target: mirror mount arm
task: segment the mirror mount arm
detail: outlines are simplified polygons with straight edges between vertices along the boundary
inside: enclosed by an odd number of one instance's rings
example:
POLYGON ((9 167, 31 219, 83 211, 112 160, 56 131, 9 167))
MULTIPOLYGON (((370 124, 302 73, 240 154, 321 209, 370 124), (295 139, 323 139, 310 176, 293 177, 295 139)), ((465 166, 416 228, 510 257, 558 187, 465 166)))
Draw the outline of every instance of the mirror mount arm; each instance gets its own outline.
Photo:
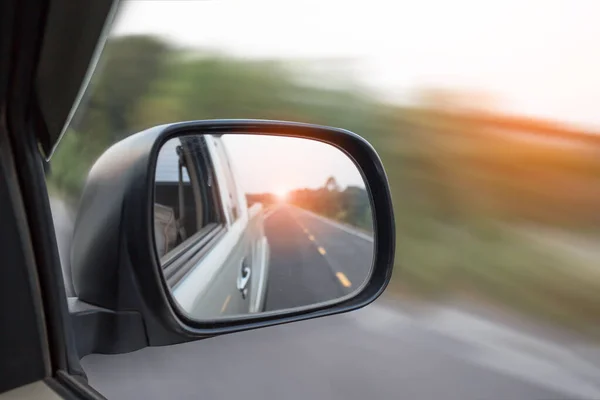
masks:
MULTIPOLYGON (((191 340, 166 327, 161 318, 156 312, 157 306, 151 303, 169 301, 147 293, 148 284, 139 275, 135 266, 151 270, 158 268, 156 251, 153 246, 153 223, 149 210, 154 198, 152 190, 153 170, 149 170, 154 153, 153 146, 163 129, 153 128, 128 137, 112 146, 102 154, 90 170, 84 187, 75 221, 72 243, 71 264, 73 283, 77 298, 69 300, 69 311, 73 325, 77 331, 76 340, 80 358, 90 353, 122 353, 136 350, 144 347, 179 343, 191 340), (126 333, 122 326, 137 327, 126 333)), ((157 270, 156 279, 160 277, 157 270)))

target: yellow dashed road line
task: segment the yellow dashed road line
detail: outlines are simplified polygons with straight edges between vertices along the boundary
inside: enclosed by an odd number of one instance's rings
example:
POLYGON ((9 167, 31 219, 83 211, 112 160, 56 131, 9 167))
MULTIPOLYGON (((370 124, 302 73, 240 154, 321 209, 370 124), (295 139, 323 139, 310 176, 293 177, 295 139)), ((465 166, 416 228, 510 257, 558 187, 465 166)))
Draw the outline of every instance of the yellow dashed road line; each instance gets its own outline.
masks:
POLYGON ((347 277, 342 272, 338 272, 337 271, 336 276, 342 285, 347 288, 350 287, 351 287, 351 283, 347 277))
MULTIPOLYGON (((345 274, 341 272, 336 272, 336 276, 342 285, 347 288, 351 287, 351 283, 349 279, 345 276, 345 274)), ((318 251, 321 255, 325 255, 326 251, 323 247, 319 246, 318 251)), ((309 240, 314 242, 315 240, 315 236, 308 234, 309 240)), ((304 228, 305 233, 309 234, 308 232, 306 228, 304 228)))
POLYGON ((227 306, 231 299, 231 295, 228 295, 221 309, 221 314, 226 310, 227 306))

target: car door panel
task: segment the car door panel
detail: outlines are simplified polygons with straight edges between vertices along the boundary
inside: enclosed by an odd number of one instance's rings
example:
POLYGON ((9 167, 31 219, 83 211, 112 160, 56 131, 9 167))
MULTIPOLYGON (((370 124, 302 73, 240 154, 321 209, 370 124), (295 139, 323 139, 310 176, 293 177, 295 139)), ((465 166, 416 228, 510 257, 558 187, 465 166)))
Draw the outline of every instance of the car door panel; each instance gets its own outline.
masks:
POLYGON ((211 280, 207 289, 197 300, 191 313, 194 318, 205 319, 211 319, 218 316, 237 315, 248 313, 249 307, 249 294, 251 290, 251 281, 248 281, 245 296, 238 287, 238 280, 243 267, 249 263, 249 261, 246 256, 247 250, 247 241, 245 235, 229 231, 230 238, 224 238, 224 242, 232 242, 214 249, 217 251, 221 251, 226 255, 217 272, 211 280))
POLYGON ((206 151, 202 153, 198 152, 194 154, 196 163, 203 163, 210 162, 216 179, 220 202, 216 205, 221 208, 225 217, 224 226, 225 232, 207 251, 205 257, 198 261, 189 275, 184 278, 182 283, 173 289, 175 296, 193 318, 213 318, 220 315, 248 314, 252 284, 251 279, 245 279, 247 274, 251 275, 252 261, 250 256, 247 232, 247 219, 239 211, 233 212, 233 208, 240 206, 235 204, 236 196, 230 189, 227 163, 223 161, 212 137, 205 137, 206 151), (210 158, 208 160, 199 160, 202 156, 210 158), (240 283, 244 284, 243 288, 239 287, 240 283))
POLYGON ((240 225, 236 229, 240 231, 241 239, 238 246, 244 246, 243 259, 237 263, 238 277, 236 283, 240 278, 240 274, 245 268, 248 272, 249 276, 245 286, 245 294, 241 300, 243 304, 243 313, 253 312, 255 307, 252 306, 255 296, 254 292, 257 286, 256 278, 259 276, 256 269, 255 255, 253 239, 253 232, 251 228, 245 194, 241 187, 240 183, 234 169, 225 145, 220 138, 214 137, 211 141, 215 162, 220 165, 222 173, 221 179, 225 182, 224 188, 229 192, 222 197, 231 203, 230 207, 234 208, 238 212, 231 212, 230 217, 235 219, 233 226, 240 225))

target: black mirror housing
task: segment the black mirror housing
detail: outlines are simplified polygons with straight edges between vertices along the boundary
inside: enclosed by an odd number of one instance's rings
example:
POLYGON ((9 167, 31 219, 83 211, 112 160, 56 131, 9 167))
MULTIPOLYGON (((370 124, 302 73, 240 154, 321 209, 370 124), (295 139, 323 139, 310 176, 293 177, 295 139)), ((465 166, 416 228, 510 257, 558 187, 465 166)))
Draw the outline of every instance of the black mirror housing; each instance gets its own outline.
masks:
POLYGON ((71 260, 73 281, 77 298, 69 299, 69 306, 76 334, 79 357, 92 353, 122 353, 150 346, 159 346, 201 339, 217 335, 347 312, 367 305, 381 295, 390 280, 394 258, 395 230, 390 190, 384 168, 376 152, 368 142, 356 134, 342 129, 292 122, 253 120, 209 120, 176 123, 158 126, 133 135, 113 145, 99 158, 90 171, 84 189, 75 223, 71 260), (370 193, 374 220, 373 229, 375 243, 373 268, 368 282, 354 295, 334 304, 327 303, 308 309, 295 309, 280 313, 252 314, 231 320, 212 320, 199 322, 188 317, 178 309, 163 278, 154 244, 152 209, 154 194, 153 187, 154 173, 159 150, 167 140, 192 132, 198 132, 218 135, 224 133, 272 135, 306 138, 333 145, 347 154, 361 170, 370 193))

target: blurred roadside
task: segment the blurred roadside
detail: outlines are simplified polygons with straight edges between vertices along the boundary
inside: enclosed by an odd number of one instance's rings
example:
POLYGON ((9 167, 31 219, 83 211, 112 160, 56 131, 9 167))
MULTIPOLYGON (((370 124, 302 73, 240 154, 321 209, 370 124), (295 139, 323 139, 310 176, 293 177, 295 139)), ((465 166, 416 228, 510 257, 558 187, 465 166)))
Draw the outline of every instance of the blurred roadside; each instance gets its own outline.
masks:
MULTIPOLYGON (((517 392, 524 390, 520 387, 527 383, 574 398, 597 398, 600 394, 600 349, 586 337, 520 315, 492 304, 484 304, 465 298, 443 302, 418 301, 415 297, 405 297, 398 301, 397 293, 388 292, 373 304, 359 311, 331 318, 314 320, 297 326, 294 331, 285 331, 286 325, 267 330, 275 335, 268 340, 270 346, 288 348, 295 338, 299 344, 310 338, 311 346, 322 347, 318 356, 336 360, 336 350, 340 345, 340 336, 350 344, 352 351, 357 352, 357 343, 367 357, 380 352, 389 355, 386 362, 390 369, 396 371, 399 359, 412 349, 426 363, 438 364, 440 355, 449 356, 439 367, 442 371, 456 368, 468 376, 467 392, 482 390, 487 394, 487 385, 473 383, 471 373, 464 365, 473 365, 496 374, 493 381, 499 386, 504 379, 511 378, 510 387, 517 392), (330 344, 331 336, 335 337, 335 347, 330 344), (284 338, 289 341, 284 346, 280 343, 284 338), (336 333, 340 328, 344 333, 336 333)), ((67 263, 73 220, 69 208, 61 199, 52 198, 51 203, 61 260, 67 263)), ((89 356, 84 359, 86 370, 97 384, 109 385, 111 390, 121 396, 126 385, 113 379, 103 379, 104 374, 120 366, 109 356, 103 361, 89 356)), ((301 354, 292 353, 295 364, 310 369, 315 368, 304 348, 301 354)), ((203 376, 206 385, 218 377, 218 372, 211 371, 203 376)), ((380 392, 393 393, 398 389, 397 383, 379 388, 380 392)), ((233 357, 239 353, 222 348, 221 357, 233 357)), ((286 391, 292 384, 283 378, 279 384, 286 391)), ((408 363, 400 363, 414 372, 414 360, 408 363)), ((451 398, 462 398, 454 388, 450 393, 451 398)), ((244 337, 244 343, 250 340, 257 345, 256 337, 244 337)), ((204 346, 188 348, 192 355, 204 346)), ((445 385, 437 380, 433 388, 440 389, 445 385)), ((269 352, 270 362, 280 362, 269 352)), ((180 362, 186 358, 181 355, 173 357, 180 362)), ((423 386, 416 384, 410 388, 423 390, 423 386)), ((455 384, 461 380, 455 375, 451 380, 455 384)), ((328 373, 321 372, 320 383, 328 373)), ((137 356, 144 358, 145 353, 136 352, 137 356)), ((339 391, 344 386, 334 386, 339 391)), ((353 357, 360 359, 360 352, 353 357)), ((160 366, 166 361, 162 357, 160 366)))
MULTIPOLYGON (((351 81, 332 87, 317 73, 303 73, 289 63, 234 58, 219 54, 179 49, 154 36, 124 36, 111 39, 104 52, 101 71, 95 75, 85 100, 51 162, 48 183, 53 194, 53 211, 60 210, 54 217, 58 236, 67 236, 68 214, 65 204, 76 204, 86 175, 93 162, 110 144, 149 126, 181 120, 216 118, 257 118, 291 120, 337 126, 354 131, 371 142, 383 160, 390 181, 396 214, 397 246, 395 273, 387 295, 388 301, 448 305, 456 303, 483 310, 499 310, 572 332, 595 340, 600 338, 597 316, 600 309, 600 253, 592 250, 600 239, 600 136, 554 123, 498 114, 478 96, 451 90, 425 89, 417 95, 419 101, 409 106, 386 103, 351 81)), ((63 248, 60 258, 67 259, 63 248)))

